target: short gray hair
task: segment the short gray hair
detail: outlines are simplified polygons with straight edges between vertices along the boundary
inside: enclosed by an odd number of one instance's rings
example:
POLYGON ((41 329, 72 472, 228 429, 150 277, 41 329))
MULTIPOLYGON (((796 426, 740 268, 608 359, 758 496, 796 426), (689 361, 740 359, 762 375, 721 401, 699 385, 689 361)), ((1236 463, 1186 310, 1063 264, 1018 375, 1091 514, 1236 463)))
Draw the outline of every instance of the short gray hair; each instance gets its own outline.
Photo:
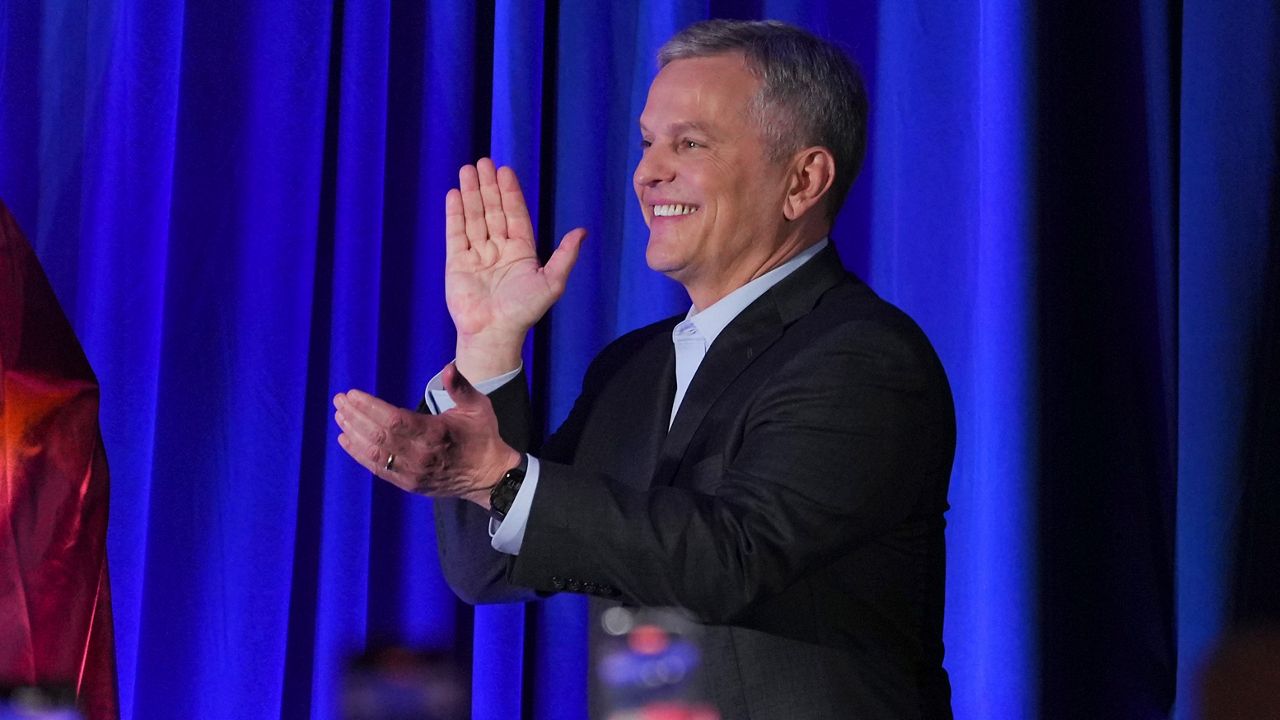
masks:
POLYGON ((868 102, 860 72, 845 52, 831 43, 797 27, 777 21, 706 20, 687 27, 668 40, 657 53, 660 68, 676 60, 742 52, 750 71, 761 79, 761 87, 750 110, 762 132, 771 159, 778 163, 802 148, 818 145, 827 148, 835 157, 835 176, 827 208, 830 218, 834 218, 861 167, 866 151, 868 102))

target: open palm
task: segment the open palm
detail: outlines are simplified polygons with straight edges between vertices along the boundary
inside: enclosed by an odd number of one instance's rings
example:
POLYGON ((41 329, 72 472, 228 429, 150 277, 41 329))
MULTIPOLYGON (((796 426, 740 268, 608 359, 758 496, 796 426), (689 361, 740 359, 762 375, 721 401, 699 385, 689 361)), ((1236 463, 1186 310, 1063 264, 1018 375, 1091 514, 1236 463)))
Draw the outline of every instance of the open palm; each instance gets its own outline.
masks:
POLYGON ((527 332, 562 294, 569 274, 586 231, 579 228, 567 233, 544 267, 538 260, 532 224, 516 175, 509 167, 496 169, 491 161, 484 157, 474 166, 464 166, 459 173, 459 188, 450 191, 446 198, 446 302, 459 337, 459 346, 512 350, 517 354, 527 332))

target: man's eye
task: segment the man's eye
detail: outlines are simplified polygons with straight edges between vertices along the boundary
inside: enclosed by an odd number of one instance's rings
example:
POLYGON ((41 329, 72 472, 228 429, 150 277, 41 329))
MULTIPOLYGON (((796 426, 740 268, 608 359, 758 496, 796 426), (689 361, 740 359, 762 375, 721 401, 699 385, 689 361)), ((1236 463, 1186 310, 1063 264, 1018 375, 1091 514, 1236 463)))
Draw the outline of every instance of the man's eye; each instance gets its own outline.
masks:
POLYGON ((702 145, 696 141, 692 140, 686 140, 681 144, 687 149, 696 149, 702 147, 702 145))
POLYGON ((646 149, 652 146, 652 141, 647 139, 641 138, 640 144, 643 149, 646 149))

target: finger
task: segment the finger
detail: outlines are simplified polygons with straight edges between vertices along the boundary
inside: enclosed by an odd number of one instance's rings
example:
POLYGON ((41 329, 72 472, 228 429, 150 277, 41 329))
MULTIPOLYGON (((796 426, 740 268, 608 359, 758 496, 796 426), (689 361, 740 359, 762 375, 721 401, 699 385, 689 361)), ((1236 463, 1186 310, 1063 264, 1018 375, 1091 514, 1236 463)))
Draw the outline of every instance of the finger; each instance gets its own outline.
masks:
POLYGON ((349 391, 343 407, 335 413, 335 419, 343 431, 362 443, 377 448, 375 455, 381 455, 384 462, 387 454, 403 455, 414 440, 431 433, 426 416, 393 406, 373 396, 357 391, 349 391))
POLYGON ((490 238, 507 238, 507 233, 506 219, 503 210, 503 204, 494 165, 490 158, 481 158, 477 163, 479 186, 485 213, 485 218, 490 238))
POLYGON ((585 228, 576 228, 565 235, 545 265, 543 271, 550 285, 557 293, 562 292, 567 282, 568 276, 577 261, 581 245, 587 234, 585 228))
POLYGON ((397 409, 389 424, 381 424, 348 403, 345 408, 335 413, 335 418, 343 432, 339 442, 347 452, 372 471, 384 477, 406 472, 409 468, 421 465, 421 453, 426 449, 437 447, 442 440, 442 428, 435 417, 397 409), (391 468, 387 468, 388 459, 394 455, 395 461, 391 468))
POLYGON ((371 446, 366 442, 348 433, 343 433, 338 436, 337 441, 341 448, 354 460, 370 472, 376 473, 382 471, 377 460, 372 459, 371 446))
MULTIPOLYGON (((352 411, 344 393, 338 393, 333 397, 334 415, 334 419, 337 425, 345 432, 347 427, 350 423, 352 411)), ((343 441, 343 435, 339 434, 339 440, 343 441)))
POLYGON ((528 209, 517 177, 514 171, 509 167, 504 166, 497 171, 497 182, 501 197, 508 237, 524 241, 532 247, 534 243, 534 233, 528 209))
MULTIPOLYGON (((372 421, 369 416, 349 405, 335 412, 335 420, 345 436, 357 450, 348 450, 360 460, 365 461, 364 449, 376 447, 384 462, 387 454, 395 451, 388 447, 391 437, 386 428, 372 421)), ((376 462, 378 458, 373 458, 370 462, 376 462)))
POLYGON ((466 165, 459 170, 459 188, 463 206, 464 223, 465 233, 471 246, 475 246, 486 242, 489 236, 488 228, 485 223, 483 202, 479 187, 478 171, 474 165, 466 165))
POLYGON ((466 233, 462 199, 460 191, 452 188, 446 195, 445 204, 445 229, 446 257, 454 257, 466 251, 470 247, 466 233))
POLYGON ((387 458, 386 454, 347 435, 343 434, 338 436, 338 442, 340 446, 347 454, 367 471, 391 483, 404 490, 411 492, 415 491, 415 484, 412 477, 401 473, 400 468, 394 466, 391 471, 384 468, 387 458))
POLYGON ((394 405, 366 392, 357 389, 353 389, 345 393, 345 398, 347 409, 367 416, 373 423, 388 426, 401 409, 394 405))
POLYGON ((455 363, 450 363, 444 370, 441 378, 446 391, 457 407, 465 409, 475 407, 484 397, 457 369, 455 363))

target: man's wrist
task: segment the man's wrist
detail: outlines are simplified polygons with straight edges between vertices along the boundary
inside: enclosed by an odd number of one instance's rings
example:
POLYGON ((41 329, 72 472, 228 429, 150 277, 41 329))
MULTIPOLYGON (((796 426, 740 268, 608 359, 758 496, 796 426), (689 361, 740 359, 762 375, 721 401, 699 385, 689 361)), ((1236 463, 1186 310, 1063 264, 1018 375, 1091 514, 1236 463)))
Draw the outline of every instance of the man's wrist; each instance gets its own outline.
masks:
POLYGON ((516 337, 508 336, 497 338, 478 336, 458 336, 455 359, 455 365, 460 373, 469 380, 477 381, 501 375, 521 366, 524 340, 524 333, 516 337))
POLYGON ((491 494, 509 470, 519 467, 525 462, 525 455, 506 445, 502 461, 491 465, 489 470, 483 472, 484 484, 473 491, 461 496, 466 500, 475 503, 488 512, 492 509, 490 500, 491 494))

